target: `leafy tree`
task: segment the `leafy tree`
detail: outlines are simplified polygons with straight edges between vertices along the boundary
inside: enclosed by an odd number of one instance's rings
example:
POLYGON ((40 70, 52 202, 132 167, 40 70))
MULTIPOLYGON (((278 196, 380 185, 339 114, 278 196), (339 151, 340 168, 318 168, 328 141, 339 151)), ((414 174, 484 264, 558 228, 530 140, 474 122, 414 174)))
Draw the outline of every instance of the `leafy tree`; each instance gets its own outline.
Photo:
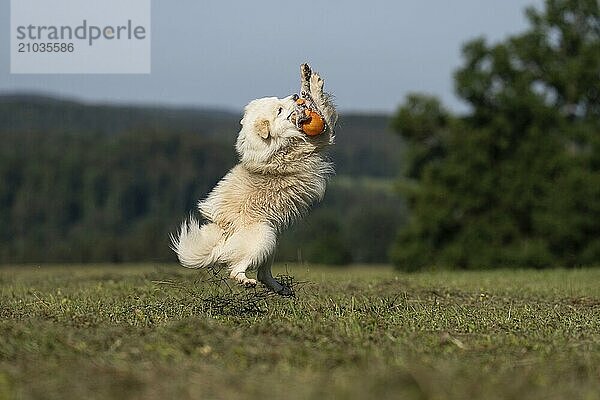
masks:
POLYGON ((600 16, 598 0, 547 0, 543 12, 530 8, 526 12, 531 27, 525 32, 494 45, 488 45, 484 39, 473 40, 463 47, 464 65, 455 74, 456 92, 471 107, 468 115, 461 117, 451 116, 436 99, 412 94, 397 113, 392 125, 410 144, 405 178, 399 187, 407 194, 412 221, 400 233, 392 252, 393 261, 402 268, 410 270, 433 264, 470 268, 505 266, 527 266, 576 265, 597 263, 600 259, 600 16))

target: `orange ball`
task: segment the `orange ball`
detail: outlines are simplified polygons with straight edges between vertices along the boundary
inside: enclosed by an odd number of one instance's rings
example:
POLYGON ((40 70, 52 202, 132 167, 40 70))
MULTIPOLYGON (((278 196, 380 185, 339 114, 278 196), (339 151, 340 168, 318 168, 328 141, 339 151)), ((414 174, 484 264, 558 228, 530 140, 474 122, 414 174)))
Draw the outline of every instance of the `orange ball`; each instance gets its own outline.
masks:
POLYGON ((310 110, 305 110, 306 115, 310 118, 308 120, 301 124, 302 130, 305 133, 310 136, 315 136, 321 134, 325 129, 325 122, 318 113, 310 110))

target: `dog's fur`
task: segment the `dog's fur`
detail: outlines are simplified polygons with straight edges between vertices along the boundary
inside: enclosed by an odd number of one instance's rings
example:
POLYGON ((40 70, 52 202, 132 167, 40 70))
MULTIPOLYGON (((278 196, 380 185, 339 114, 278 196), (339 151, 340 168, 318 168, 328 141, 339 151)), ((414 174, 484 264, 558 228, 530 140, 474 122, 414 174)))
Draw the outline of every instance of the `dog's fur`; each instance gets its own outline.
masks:
POLYGON ((236 145, 240 161, 217 185, 206 199, 199 202, 199 209, 206 222, 202 225, 194 218, 184 221, 177 238, 172 238, 173 247, 183 267, 198 268, 214 265, 224 265, 230 270, 230 277, 247 286, 256 286, 256 280, 248 278, 245 273, 247 269, 257 269, 257 279, 273 291, 285 295, 291 291, 273 278, 271 271, 278 234, 286 227, 306 213, 311 205, 323 198, 328 177, 333 173, 333 166, 322 156, 322 151, 333 142, 337 114, 329 95, 323 91, 323 80, 305 64, 301 67, 302 91, 308 93, 325 119, 327 130, 320 135, 311 137, 300 131, 292 121, 296 95, 281 99, 270 97, 252 101, 246 107, 236 145))

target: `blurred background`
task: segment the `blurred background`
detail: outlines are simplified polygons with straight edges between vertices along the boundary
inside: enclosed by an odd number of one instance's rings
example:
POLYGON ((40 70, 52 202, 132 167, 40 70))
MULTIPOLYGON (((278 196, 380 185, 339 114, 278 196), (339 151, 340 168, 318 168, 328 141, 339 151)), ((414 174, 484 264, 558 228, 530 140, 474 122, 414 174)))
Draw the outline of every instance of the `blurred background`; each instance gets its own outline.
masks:
MULTIPOLYGON (((248 3, 205 1, 152 2, 152 73, 148 75, 10 75, 8 55, 0 59, 0 264, 175 261, 167 237, 237 160, 233 147, 243 106, 253 98, 288 95, 299 90, 299 65, 306 60, 325 77, 327 89, 335 93, 341 116, 335 145, 330 154, 337 169, 324 201, 307 218, 282 236, 277 260, 343 265, 391 262, 405 270, 438 267, 457 268, 536 267, 599 265, 600 259, 600 14, 597 0, 500 1, 328 2, 305 1, 301 5, 270 1, 248 3)), ((9 0, 0 0, 0 25, 9 29, 9 0)), ((9 55, 8 37, 0 39, 0 54, 9 55)))

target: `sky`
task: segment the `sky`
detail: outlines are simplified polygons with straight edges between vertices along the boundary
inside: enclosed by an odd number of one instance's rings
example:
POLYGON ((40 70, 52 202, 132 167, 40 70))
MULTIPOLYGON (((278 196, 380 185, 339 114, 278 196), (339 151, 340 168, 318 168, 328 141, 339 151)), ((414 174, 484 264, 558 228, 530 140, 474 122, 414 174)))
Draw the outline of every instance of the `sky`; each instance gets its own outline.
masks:
POLYGON ((300 2, 268 0, 241 1, 225 0, 152 0, 151 50, 152 54, 151 73, 137 75, 91 74, 23 75, 10 73, 10 0, 0 0, 0 93, 37 92, 82 100, 91 103, 126 103, 202 107, 217 107, 237 111, 252 99, 267 96, 285 96, 299 90, 299 65, 306 60, 324 77, 327 89, 333 93, 340 111, 393 112, 409 92, 422 92, 439 96, 446 106, 456 112, 467 108, 454 94, 452 74, 461 64, 461 45, 469 40, 482 35, 493 43, 527 28, 523 11, 526 6, 542 7, 543 0, 436 0, 306 1, 300 2))

